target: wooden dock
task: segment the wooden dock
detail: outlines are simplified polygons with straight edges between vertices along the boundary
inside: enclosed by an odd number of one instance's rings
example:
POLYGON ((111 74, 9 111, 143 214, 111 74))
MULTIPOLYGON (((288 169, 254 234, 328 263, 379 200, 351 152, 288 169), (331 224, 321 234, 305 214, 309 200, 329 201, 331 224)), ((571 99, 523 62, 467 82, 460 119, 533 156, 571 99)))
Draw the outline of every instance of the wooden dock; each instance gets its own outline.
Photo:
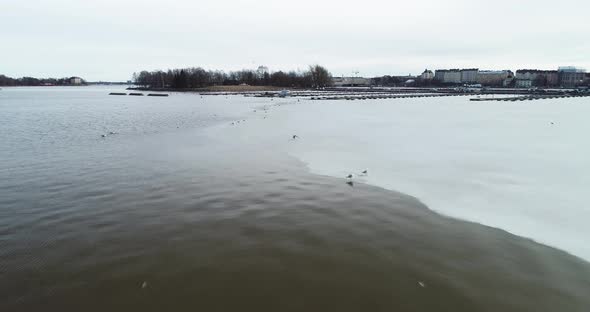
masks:
MULTIPOLYGON (((110 95, 114 95, 123 96, 129 95, 130 96, 144 96, 144 94, 142 93, 128 93, 130 94, 119 92, 112 92, 108 94, 110 95)), ((170 94, 158 93, 149 93, 151 94, 147 94, 147 96, 160 97, 168 97, 169 95, 170 94)))

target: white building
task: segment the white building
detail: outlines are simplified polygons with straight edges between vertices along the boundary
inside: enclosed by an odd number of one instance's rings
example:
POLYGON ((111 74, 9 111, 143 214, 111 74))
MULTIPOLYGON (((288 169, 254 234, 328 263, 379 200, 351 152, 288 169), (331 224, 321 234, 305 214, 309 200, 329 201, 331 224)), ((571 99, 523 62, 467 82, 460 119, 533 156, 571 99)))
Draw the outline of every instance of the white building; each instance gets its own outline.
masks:
POLYGON ((458 69, 452 69, 448 70, 444 69, 446 70, 436 70, 435 73, 435 79, 443 83, 448 84, 457 84, 461 83, 461 71, 458 69))
POLYGON ((526 84, 526 82, 517 82, 520 80, 530 80, 532 85, 538 87, 553 87, 559 85, 559 78, 558 71, 554 70, 523 69, 520 69, 516 71, 515 77, 517 86, 526 84))
POLYGON ((473 83, 477 82, 477 78, 479 70, 480 69, 473 68, 475 69, 461 69, 461 83, 473 83))
POLYGON ((507 86, 514 78, 514 74, 509 70, 499 70, 497 71, 479 71, 478 74, 477 82, 485 86, 507 86))
POLYGON ((515 87, 518 88, 531 88, 533 85, 533 80, 527 79, 517 79, 515 83, 515 87))
POLYGON ((333 86, 337 87, 352 86, 370 86, 371 82, 369 78, 359 77, 334 77, 333 76, 332 81, 333 86))
POLYGON ((75 85, 81 85, 83 80, 79 77, 71 77, 70 80, 70 84, 75 85))
POLYGON ((431 70, 425 69, 425 70, 420 76, 421 79, 424 80, 430 80, 434 79, 435 75, 434 74, 431 70))
POLYGON ((452 84, 459 84, 465 82, 476 82, 476 80, 472 80, 471 76, 476 75, 478 70, 474 71, 470 69, 461 70, 463 69, 438 69, 434 75, 434 79, 435 79, 443 83, 452 84), (467 79, 464 81, 463 79, 467 79))
POLYGON ((586 76, 586 69, 579 68, 572 66, 563 66, 558 69, 559 82, 562 87, 575 87, 579 85, 583 84, 586 76))

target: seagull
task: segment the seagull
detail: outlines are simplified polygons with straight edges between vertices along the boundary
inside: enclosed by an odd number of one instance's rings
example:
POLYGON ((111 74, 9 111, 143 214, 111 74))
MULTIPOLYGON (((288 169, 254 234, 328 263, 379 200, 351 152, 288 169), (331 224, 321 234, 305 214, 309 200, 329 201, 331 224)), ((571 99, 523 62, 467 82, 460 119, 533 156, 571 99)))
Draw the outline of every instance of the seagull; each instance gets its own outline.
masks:
POLYGON ((425 286, 426 286, 424 282, 420 281, 418 283, 421 287, 425 288, 425 286))

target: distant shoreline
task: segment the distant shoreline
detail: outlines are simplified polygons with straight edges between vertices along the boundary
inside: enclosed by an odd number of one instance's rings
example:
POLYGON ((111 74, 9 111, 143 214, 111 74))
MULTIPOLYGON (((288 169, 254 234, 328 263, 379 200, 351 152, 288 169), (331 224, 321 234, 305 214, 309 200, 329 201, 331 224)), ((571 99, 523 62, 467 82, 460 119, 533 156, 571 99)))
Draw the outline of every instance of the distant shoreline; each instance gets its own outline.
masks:
POLYGON ((589 94, 588 92, 572 89, 524 89, 508 88, 504 87, 500 88, 493 88, 489 87, 481 88, 451 87, 326 87, 321 89, 294 87, 261 86, 239 85, 220 85, 198 88, 163 88, 141 87, 129 87, 125 90, 164 92, 191 92, 200 93, 233 92, 239 93, 262 92, 277 92, 282 90, 301 91, 307 90, 312 91, 358 93, 368 94, 384 92, 391 93, 421 93, 426 92, 448 94, 466 94, 481 95, 504 94, 539 95, 589 94))
POLYGON ((230 92, 263 91, 278 91, 286 89, 299 89, 297 88, 287 88, 272 86, 260 86, 238 85, 224 85, 220 86, 215 86, 200 88, 160 88, 138 87, 130 87, 126 90, 151 91, 181 92, 230 92))

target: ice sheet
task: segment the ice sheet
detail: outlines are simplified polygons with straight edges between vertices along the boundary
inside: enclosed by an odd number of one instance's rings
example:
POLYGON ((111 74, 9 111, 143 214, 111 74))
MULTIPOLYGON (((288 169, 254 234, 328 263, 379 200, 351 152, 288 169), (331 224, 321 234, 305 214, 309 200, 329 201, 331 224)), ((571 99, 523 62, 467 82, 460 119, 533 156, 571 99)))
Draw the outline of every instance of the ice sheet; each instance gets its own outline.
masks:
POLYGON ((261 153, 266 149, 281 149, 305 162, 313 173, 345 178, 349 173, 355 175, 354 180, 402 192, 416 197, 434 210, 442 214, 499 228, 562 249, 590 261, 590 244, 586 242, 590 235, 590 210, 587 197, 590 184, 590 147, 587 136, 590 132, 590 103, 584 98, 515 102, 471 102, 465 97, 445 98, 350 101, 318 101, 290 99, 264 101, 259 108, 268 107, 267 113, 260 109, 236 131, 236 137, 260 145, 261 153), (368 175, 360 174, 368 168, 368 175))

